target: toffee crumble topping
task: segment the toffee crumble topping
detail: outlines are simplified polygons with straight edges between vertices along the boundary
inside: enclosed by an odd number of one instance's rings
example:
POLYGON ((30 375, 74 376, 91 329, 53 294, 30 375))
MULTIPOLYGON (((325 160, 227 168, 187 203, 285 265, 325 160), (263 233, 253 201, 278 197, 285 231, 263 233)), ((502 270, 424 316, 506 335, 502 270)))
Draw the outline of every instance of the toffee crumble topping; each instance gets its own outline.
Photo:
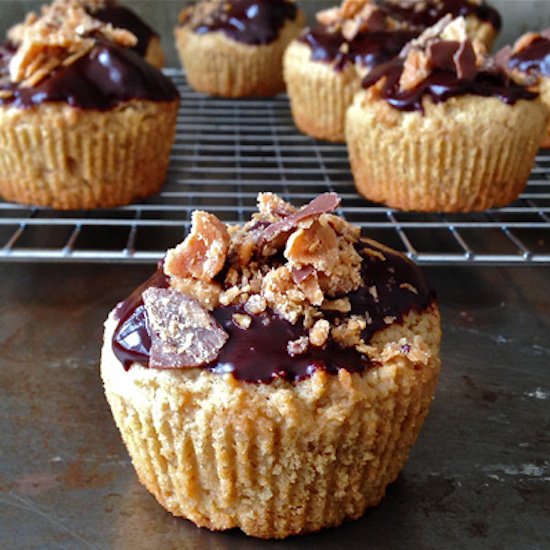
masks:
POLYGON ((339 71, 349 64, 355 64, 359 68, 371 68, 388 61, 398 54, 407 42, 448 14, 454 16, 475 17, 480 20, 490 23, 497 31, 500 27, 500 18, 497 12, 483 1, 473 0, 343 0, 341 6, 320 11, 316 15, 318 24, 304 30, 299 40, 311 47, 311 60, 331 63, 335 71, 339 71))
POLYGON ((492 58, 488 57, 482 44, 475 40, 471 41, 466 34, 466 23, 463 17, 453 19, 449 14, 406 45, 397 58, 372 70, 364 79, 362 85, 373 99, 383 98, 394 108, 405 111, 417 110, 423 112, 422 98, 428 96, 436 103, 444 102, 453 97, 470 94, 488 97, 493 96, 510 105, 521 99, 531 100, 536 98, 537 94, 511 79, 502 66, 502 61, 499 56, 492 58))
POLYGON ((117 324, 112 343, 114 353, 127 370, 135 362, 154 368, 180 368, 201 367, 219 373, 231 373, 239 380, 267 383, 278 377, 298 381, 320 368, 334 374, 343 368, 351 372, 360 372, 379 361, 383 354, 398 353, 426 357, 427 349, 421 340, 403 341, 380 350, 371 345, 372 335, 395 323, 399 323, 410 310, 423 311, 434 302, 434 294, 419 269, 403 255, 361 237, 359 229, 333 214, 340 202, 335 193, 324 193, 299 210, 272 193, 259 193, 258 210, 244 226, 227 226, 213 215, 198 211, 194 212, 191 231, 183 243, 168 251, 163 264, 154 276, 117 307, 115 314, 117 324))

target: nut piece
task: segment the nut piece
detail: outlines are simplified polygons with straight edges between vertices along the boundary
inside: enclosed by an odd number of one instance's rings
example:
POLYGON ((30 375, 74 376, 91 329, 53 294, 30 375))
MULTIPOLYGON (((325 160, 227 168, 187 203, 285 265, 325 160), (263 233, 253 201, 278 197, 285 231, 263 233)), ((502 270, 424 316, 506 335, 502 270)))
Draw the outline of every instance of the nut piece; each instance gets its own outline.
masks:
POLYGON ((219 326, 214 318, 202 307, 198 301, 172 289, 148 288, 142 294, 146 311, 148 324, 151 330, 151 345, 149 366, 159 368, 171 368, 198 367, 209 363, 215 359, 228 338, 227 333, 219 326))
POLYGON ((411 90, 413 89, 430 75, 430 65, 428 56, 423 51, 412 49, 405 59, 403 71, 399 81, 399 85, 402 90, 411 90))
POLYGON ((164 270, 167 275, 184 278, 191 277, 204 281, 210 281, 220 272, 224 265, 229 246, 229 236, 226 225, 213 215, 202 211, 194 211, 192 217, 192 228, 190 233, 184 241, 174 249, 168 251, 165 259, 164 270))

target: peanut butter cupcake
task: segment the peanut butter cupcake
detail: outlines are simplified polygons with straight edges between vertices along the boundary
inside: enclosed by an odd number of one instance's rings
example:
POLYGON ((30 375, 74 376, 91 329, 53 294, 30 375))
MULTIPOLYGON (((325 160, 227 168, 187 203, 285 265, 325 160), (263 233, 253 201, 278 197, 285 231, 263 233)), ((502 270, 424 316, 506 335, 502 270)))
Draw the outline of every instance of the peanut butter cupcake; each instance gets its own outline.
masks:
POLYGON ((289 96, 294 123, 301 131, 316 138, 339 142, 344 142, 345 113, 360 87, 362 78, 373 68, 397 56, 405 44, 448 13, 466 15, 468 32, 489 46, 500 27, 500 18, 497 12, 483 2, 475 2, 463 0, 421 1, 399 0, 344 0, 341 6, 321 11, 317 15, 318 25, 306 28, 299 38, 291 42, 284 55, 284 76, 289 96))
MULTIPOLYGON (((513 78, 519 79, 529 86, 537 85, 541 99, 546 106, 550 108, 550 27, 539 33, 529 32, 518 39, 512 48, 507 47, 500 51, 498 55, 501 60, 501 64, 506 66, 512 73, 513 78)), ((541 143, 541 147, 550 147, 550 124, 541 143)))
POLYGON ((405 47, 399 58, 375 69, 367 76, 347 113, 346 132, 351 168, 358 191, 368 199, 406 210, 458 212, 482 210, 507 204, 514 200, 525 187, 548 117, 548 111, 534 92, 515 82, 492 60, 485 57, 482 45, 467 39, 465 22, 462 17, 451 21, 450 15, 405 47))
POLYGON ((298 35, 303 26, 304 16, 292 0, 202 0, 193 6, 187 7, 181 12, 178 26, 175 30, 176 46, 189 83, 197 91, 224 97, 271 96, 285 90, 282 75, 282 55, 289 42, 298 35))
POLYGON ((128 48, 136 44, 136 36, 91 17, 78 2, 58 1, 42 10, 41 15, 31 14, 25 23, 14 28, 9 34, 10 46, 0 51, 0 193, 4 199, 64 209, 105 207, 124 204, 158 191, 164 181, 174 134, 179 97, 176 89, 169 79, 128 48))
POLYGON ((253 537, 278 538, 320 530, 361 516, 367 507, 376 505, 402 469, 429 408, 439 372, 440 319, 434 293, 418 268, 403 255, 360 235, 360 230, 333 214, 340 201, 334 194, 323 194, 299 210, 269 192, 258 195, 258 211, 245 225, 228 227, 211 213, 194 212, 191 232, 182 244, 168 251, 162 267, 108 316, 100 369, 106 396, 141 482, 169 512, 215 531, 237 527, 253 537))

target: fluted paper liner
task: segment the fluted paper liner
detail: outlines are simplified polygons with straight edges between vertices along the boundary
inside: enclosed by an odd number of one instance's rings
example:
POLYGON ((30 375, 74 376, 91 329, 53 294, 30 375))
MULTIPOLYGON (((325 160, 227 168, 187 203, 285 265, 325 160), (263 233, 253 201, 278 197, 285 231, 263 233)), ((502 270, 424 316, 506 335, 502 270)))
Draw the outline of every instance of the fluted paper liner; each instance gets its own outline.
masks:
POLYGON ((283 59, 284 75, 294 121, 299 130, 315 138, 338 142, 344 142, 345 115, 347 109, 352 102, 354 95, 360 88, 360 78, 354 66, 349 64, 340 71, 336 71, 331 64, 318 61, 311 60, 311 48, 297 41, 293 41, 288 47, 283 59))
POLYGON ((429 100, 424 101, 425 115, 417 111, 403 112, 393 108, 384 99, 371 99, 369 92, 360 92, 347 112, 346 135, 352 172, 358 191, 368 199, 405 210, 456 212, 461 211, 475 211, 505 205, 516 199, 526 185, 547 120, 548 112, 540 102, 520 100, 512 107, 495 98, 468 96, 453 98, 444 103, 434 104, 429 100))
MULTIPOLYGON (((153 370, 134 364, 127 373, 114 356, 111 347, 111 335, 115 325, 112 318, 107 322, 101 369, 107 398, 140 480, 164 507, 172 513, 214 530, 238 527, 250 535, 263 538, 282 538, 293 534, 311 532, 359 517, 368 506, 376 505, 383 497, 387 485, 397 477, 417 436, 432 399, 439 370, 439 317, 436 307, 421 314, 410 314, 417 329, 425 332, 433 352, 429 362, 418 365, 400 355, 359 375, 343 371, 338 376, 320 372, 295 384, 279 380, 270 384, 255 384, 238 381, 230 375, 215 374, 203 369, 153 370)), ((396 334, 403 336, 404 328, 396 324, 396 334)))
POLYGON ((157 192, 164 181, 175 131, 178 101, 161 103, 137 100, 132 100, 107 111, 96 111, 74 108, 65 104, 47 104, 25 109, 9 106, 0 107, 0 195, 6 200, 64 209, 83 209, 121 205, 157 192))
POLYGON ((294 21, 286 21, 275 41, 265 45, 248 45, 230 39, 221 32, 211 32, 203 34, 194 33, 188 26, 180 26, 175 29, 176 47, 190 86, 197 91, 217 96, 226 97, 271 96, 285 90, 282 74, 282 58, 284 50, 290 41, 298 35, 303 25, 303 14, 299 11, 294 21))

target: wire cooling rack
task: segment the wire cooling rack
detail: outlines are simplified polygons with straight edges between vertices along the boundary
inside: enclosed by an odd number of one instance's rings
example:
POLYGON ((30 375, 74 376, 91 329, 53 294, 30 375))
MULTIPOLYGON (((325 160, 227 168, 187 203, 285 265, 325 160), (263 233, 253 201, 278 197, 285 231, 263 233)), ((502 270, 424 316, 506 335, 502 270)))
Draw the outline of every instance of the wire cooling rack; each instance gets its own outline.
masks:
POLYGON ((538 156, 526 190, 517 201, 507 207, 479 213, 454 215, 407 213, 365 201, 355 191, 344 145, 316 141, 301 134, 294 128, 286 96, 265 100, 226 100, 210 98, 192 91, 187 85, 181 70, 167 70, 180 89, 182 100, 177 127, 177 133, 167 180, 161 192, 145 201, 124 207, 100 210, 63 212, 0 202, 0 259, 23 261, 69 261, 92 262, 112 261, 146 263, 160 259, 166 250, 181 241, 189 229, 191 212, 196 208, 211 211, 226 223, 241 223, 255 210, 256 194, 261 191, 273 191, 297 205, 304 204, 318 194, 330 190, 338 192, 342 199, 340 214, 362 227, 367 235, 401 251, 421 264, 550 264, 550 150, 538 156))

